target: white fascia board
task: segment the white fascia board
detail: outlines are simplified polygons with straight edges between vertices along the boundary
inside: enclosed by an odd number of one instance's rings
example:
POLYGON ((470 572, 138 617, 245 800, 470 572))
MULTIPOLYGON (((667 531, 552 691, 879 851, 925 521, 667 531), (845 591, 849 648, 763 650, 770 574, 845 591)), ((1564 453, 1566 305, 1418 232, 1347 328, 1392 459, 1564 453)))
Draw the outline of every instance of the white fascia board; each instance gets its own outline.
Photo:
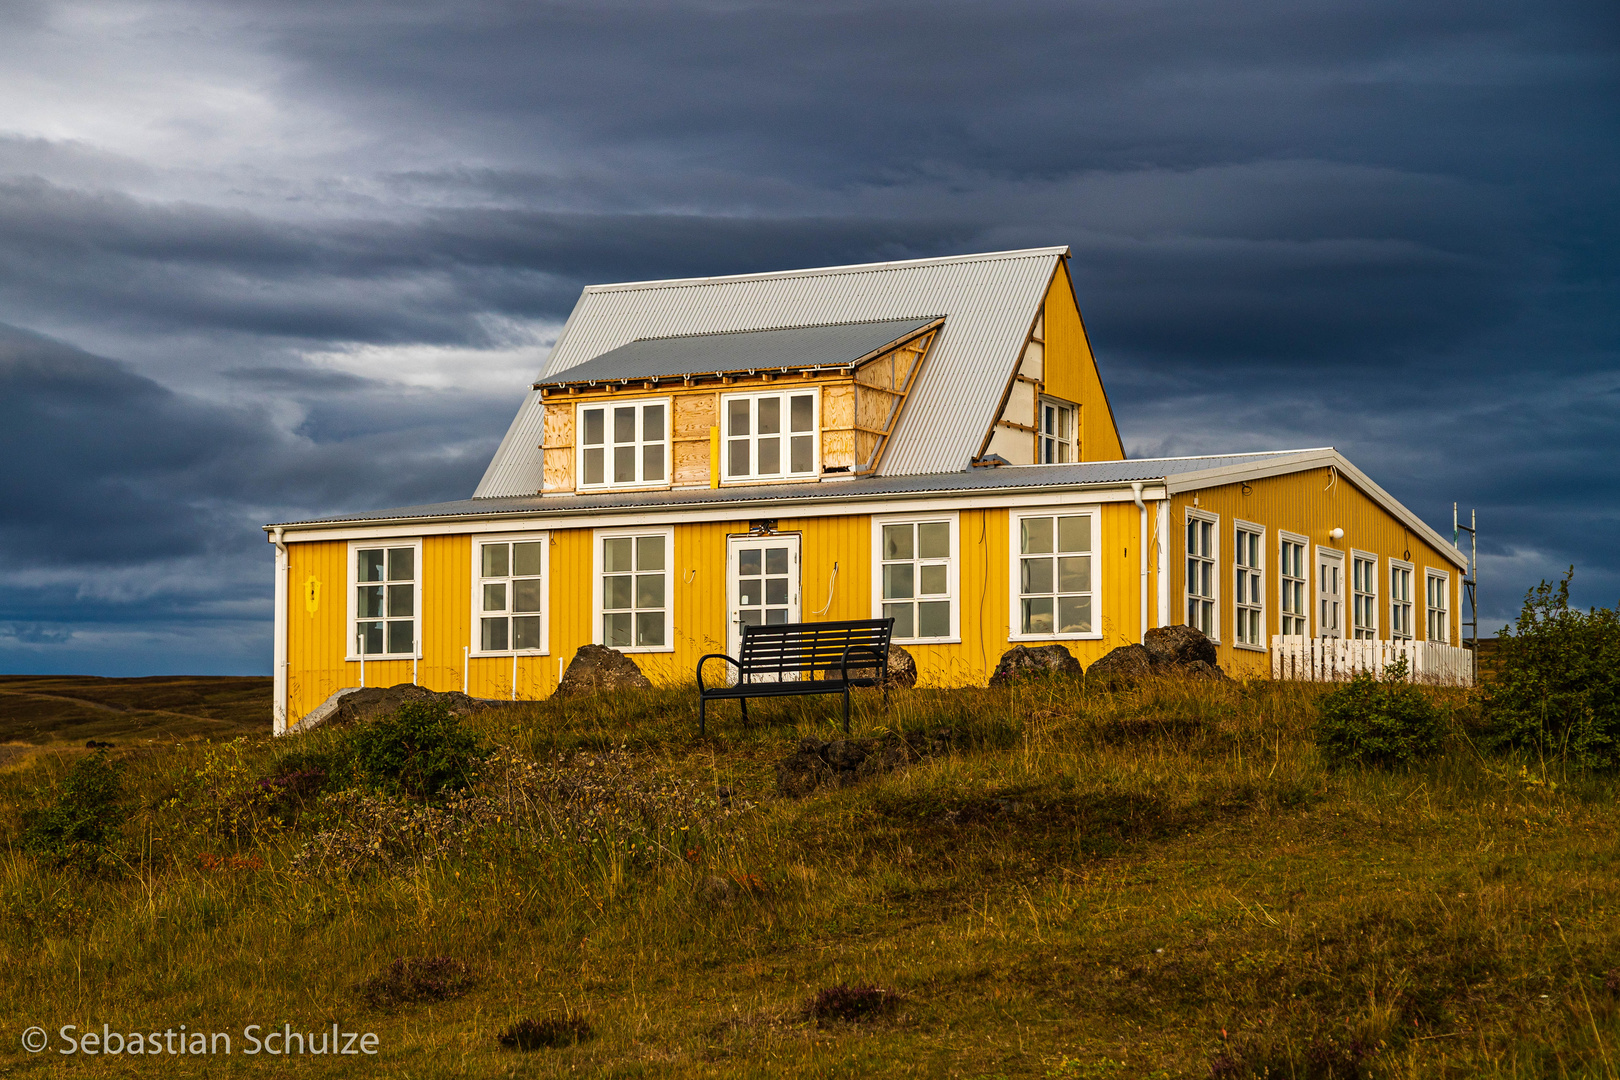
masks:
MULTIPOLYGON (((1092 487, 1043 487, 986 494, 981 488, 950 495, 923 492, 915 496, 888 494, 857 498, 841 495, 803 504, 774 502, 730 503, 684 511, 654 506, 631 512, 606 510, 590 512, 566 509, 525 511, 499 515, 478 515, 421 519, 379 519, 374 522, 337 522, 312 526, 282 525, 284 543, 462 534, 472 532, 496 534, 537 529, 616 528, 671 524, 726 522, 771 516, 786 518, 925 513, 965 510, 1076 505, 1078 497, 1088 504, 1135 501, 1129 484, 1092 487)), ((1165 499, 1168 495, 1163 486, 1144 487, 1143 499, 1165 499)))
POLYGON ((1421 536, 1443 556, 1460 567, 1466 567, 1467 559, 1459 550, 1351 463, 1334 448, 1324 448, 1266 461, 1181 474, 1167 478, 1166 487, 1171 494, 1200 490, 1245 481, 1329 467, 1336 468, 1341 477, 1353 483, 1388 512, 1421 536))

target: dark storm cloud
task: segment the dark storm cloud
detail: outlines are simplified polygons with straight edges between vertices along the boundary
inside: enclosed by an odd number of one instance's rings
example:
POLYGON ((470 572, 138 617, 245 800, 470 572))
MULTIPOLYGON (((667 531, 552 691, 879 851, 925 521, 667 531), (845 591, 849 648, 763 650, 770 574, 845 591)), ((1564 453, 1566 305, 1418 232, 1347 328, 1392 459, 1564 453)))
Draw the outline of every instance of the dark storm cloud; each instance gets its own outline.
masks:
POLYGON ((0 318, 121 358, 113 361, 20 331, 0 336, 0 450, 13 465, 0 472, 0 663, 141 664, 178 651, 204 669, 268 663, 264 520, 465 496, 583 284, 718 274, 1067 243, 1084 314, 1128 444, 1135 454, 1335 444, 1438 527, 1455 499, 1482 508, 1490 619, 1510 614, 1525 586, 1573 561, 1585 601, 1613 603, 1620 579, 1607 539, 1620 524, 1620 264, 1620 9, 1607 2, 1154 3, 576 3, 164 0, 126 12, 136 48, 120 52, 116 19, 89 30, 42 0, 0 16, 0 71, 45 54, 34 80, 61 79, 62 112, 0 134, 0 318), (101 114, 134 124, 126 139, 101 114))

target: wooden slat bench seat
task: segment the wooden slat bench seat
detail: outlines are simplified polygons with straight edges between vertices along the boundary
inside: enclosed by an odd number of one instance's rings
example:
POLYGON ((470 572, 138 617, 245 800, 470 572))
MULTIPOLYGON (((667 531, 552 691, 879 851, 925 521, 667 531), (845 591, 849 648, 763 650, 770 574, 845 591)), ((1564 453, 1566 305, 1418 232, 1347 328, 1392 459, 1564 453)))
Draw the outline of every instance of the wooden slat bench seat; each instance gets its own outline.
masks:
POLYGON ((850 689, 882 686, 887 707, 888 654, 893 618, 745 626, 738 658, 719 653, 703 655, 697 666, 700 737, 705 733, 705 710, 708 700, 739 699, 743 721, 747 720, 746 700, 750 698, 842 693, 844 700, 844 732, 850 733, 850 689), (704 663, 721 659, 736 669, 735 683, 706 687, 703 678, 704 663))

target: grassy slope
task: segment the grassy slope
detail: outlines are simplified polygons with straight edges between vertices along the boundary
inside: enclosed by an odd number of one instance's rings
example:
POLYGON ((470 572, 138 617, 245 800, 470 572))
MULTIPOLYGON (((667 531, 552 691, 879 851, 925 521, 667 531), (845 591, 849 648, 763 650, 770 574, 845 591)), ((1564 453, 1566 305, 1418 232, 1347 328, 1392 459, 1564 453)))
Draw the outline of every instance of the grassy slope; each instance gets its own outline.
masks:
POLYGON ((197 737, 222 738, 261 733, 268 728, 272 679, 255 677, 200 677, 100 678, 77 676, 0 675, 0 749, 9 746, 120 740, 141 741, 197 737))
MULTIPOLYGON (((696 743, 690 694, 679 692, 489 714, 477 723, 486 737, 539 765, 510 764, 485 786, 501 810, 458 854, 447 844, 380 875, 335 880, 289 873, 288 862, 315 827, 250 826, 234 839, 207 825, 210 798, 338 744, 341 731, 215 747, 195 743, 126 752, 141 808, 127 827, 129 872, 90 884, 16 853, 18 811, 78 751, 38 754, 33 768, 0 773, 0 821, 11 839, 0 866, 0 1064, 51 1075, 65 1064, 21 1055, 14 1035, 30 1023, 239 1030, 250 1022, 377 1031, 384 1051, 367 1075, 681 1076, 910 1075, 1110 1077, 1327 1074, 1338 1060, 1387 1076, 1610 1076, 1620 1039, 1620 897, 1613 784, 1572 778, 1553 787, 1510 763, 1480 761, 1462 740, 1428 768, 1402 775, 1324 770, 1309 740, 1315 688, 1174 686, 1083 698, 1070 686, 898 695, 888 723, 910 730, 955 726, 957 750, 867 784, 794 801, 775 798, 773 765, 801 735, 829 732, 831 710, 815 702, 759 706, 751 732, 728 717, 710 743, 696 743), (442 954, 471 961, 480 984, 460 1000, 382 1010, 363 1005, 353 987, 396 957, 442 954), (812 992, 840 982, 881 984, 905 995, 897 1015, 874 1023, 817 1027, 799 1014, 812 992), (567 1010, 588 1015, 599 1037, 577 1047, 520 1054, 499 1049, 493 1035, 513 1020, 567 1010), (598 815, 545 802, 558 777, 590 779, 598 815), (259 855, 265 869, 202 869, 199 853, 259 855), (709 795, 728 785, 753 806, 725 815, 709 795), (644 857, 649 836, 676 854, 644 857)), ((75 1075, 134 1074, 157 1063, 108 1058, 72 1063, 75 1075)), ((260 1066, 239 1055, 207 1062, 213 1073, 260 1066)), ((313 1058, 301 1070, 332 1073, 356 1063, 313 1058)))

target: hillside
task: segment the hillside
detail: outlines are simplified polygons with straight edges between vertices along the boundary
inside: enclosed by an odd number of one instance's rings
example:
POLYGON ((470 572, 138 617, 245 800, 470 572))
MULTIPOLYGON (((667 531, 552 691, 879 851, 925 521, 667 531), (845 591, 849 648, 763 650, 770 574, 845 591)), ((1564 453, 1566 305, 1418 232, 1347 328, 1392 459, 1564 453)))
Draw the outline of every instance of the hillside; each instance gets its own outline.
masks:
POLYGON ((193 738, 225 738, 262 733, 269 728, 272 680, 267 677, 220 677, 162 676, 139 678, 0 675, 0 744, 81 743, 91 739, 100 741, 193 738))
POLYGON ((354 772, 352 728, 290 738, 118 747, 130 810, 112 871, 90 878, 19 852, 22 818, 87 750, 49 745, 0 775, 0 963, 3 1030, 70 1023, 122 1033, 175 1027, 232 1033, 233 1054, 208 1058, 28 1057, 8 1038, 0 1062, 20 1074, 223 1074, 262 1068, 240 1035, 246 1025, 376 1033, 376 1059, 301 1057, 301 1073, 385 1076, 967 1076, 1048 1077, 1613 1076, 1620 1035, 1620 891, 1613 782, 1555 775, 1472 752, 1464 692, 1431 691, 1455 720, 1449 750, 1422 770, 1393 774, 1325 769, 1309 739, 1318 688, 1283 684, 1165 684, 1110 695, 1061 681, 1013 690, 897 693, 890 714, 866 700, 856 724, 898 768, 797 799, 778 794, 777 765, 806 739, 835 739, 831 703, 757 704, 749 730, 723 709, 709 742, 696 741, 693 693, 678 690, 488 712, 465 722, 494 751, 469 794, 429 807, 401 798, 336 792, 354 772), (497 1036, 527 1018, 569 1045, 525 1051, 502 1048, 497 1036), (852 1020, 806 1014, 815 995, 840 986, 888 990, 823 1000, 869 1013, 852 1020))

